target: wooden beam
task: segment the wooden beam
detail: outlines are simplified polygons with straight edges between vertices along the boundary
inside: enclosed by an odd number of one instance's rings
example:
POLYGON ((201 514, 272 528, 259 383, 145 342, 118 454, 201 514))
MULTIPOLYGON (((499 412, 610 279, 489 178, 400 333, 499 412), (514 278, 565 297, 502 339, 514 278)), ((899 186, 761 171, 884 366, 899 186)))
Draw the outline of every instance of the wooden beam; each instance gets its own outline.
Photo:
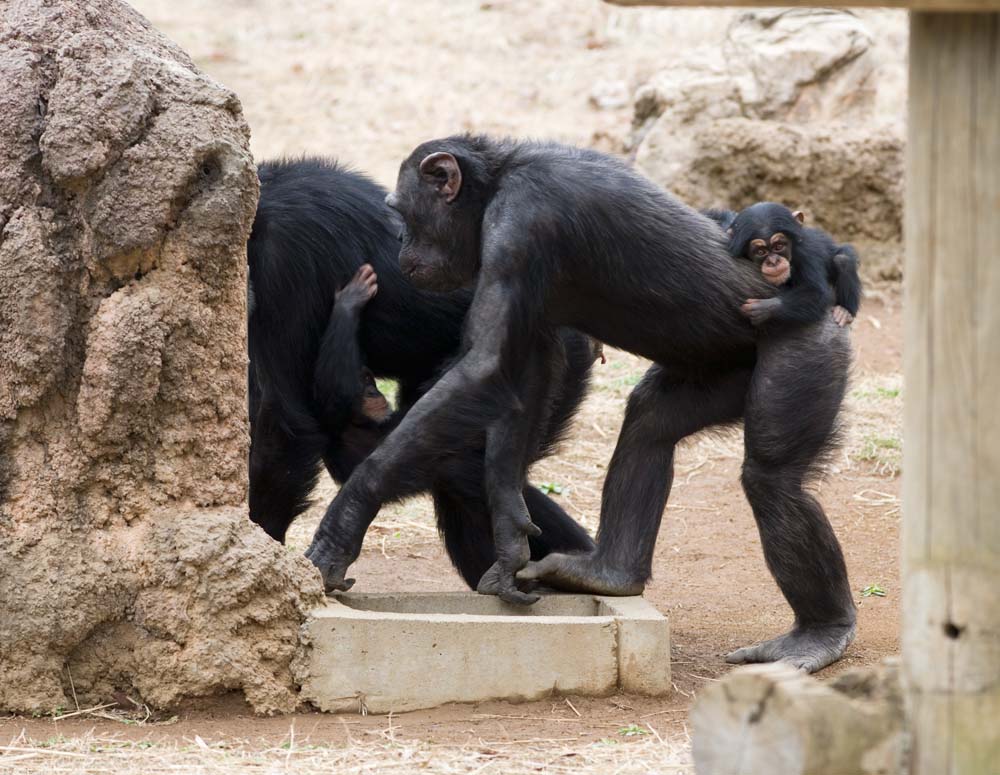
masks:
MULTIPOLYGON (((847 2, 825 3, 822 7, 888 7, 915 10, 951 12, 980 12, 1000 9, 1000 0, 851 0, 847 2)), ((775 2, 766 0, 667 0, 605 0, 607 3, 620 6, 669 6, 730 7, 737 6, 760 7, 775 7, 775 2)), ((780 7, 815 7, 816 3, 796 0, 782 0, 780 7)))
POLYGON ((903 539, 904 570, 903 649, 910 721, 914 739, 912 775, 954 775, 1000 771, 1000 408, 996 403, 1000 397, 1000 14, 920 13, 911 14, 907 164, 905 298, 904 520, 903 539))

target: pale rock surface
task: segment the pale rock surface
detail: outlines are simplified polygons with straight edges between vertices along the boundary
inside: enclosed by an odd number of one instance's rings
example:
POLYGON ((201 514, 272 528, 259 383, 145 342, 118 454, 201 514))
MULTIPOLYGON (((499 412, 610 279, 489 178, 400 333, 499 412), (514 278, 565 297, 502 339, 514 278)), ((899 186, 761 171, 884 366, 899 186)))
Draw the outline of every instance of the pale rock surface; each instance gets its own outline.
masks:
POLYGON ((861 246, 863 261, 881 275, 897 273, 902 224, 902 183, 905 91, 900 93, 902 62, 891 61, 899 40, 882 32, 904 22, 897 17, 872 15, 870 23, 850 12, 825 9, 761 9, 739 14, 730 25, 721 48, 704 47, 682 67, 672 67, 659 73, 636 93, 632 150, 640 170, 693 206, 738 209, 757 201, 774 200, 805 211, 810 223, 829 230, 839 241, 853 241, 861 246))

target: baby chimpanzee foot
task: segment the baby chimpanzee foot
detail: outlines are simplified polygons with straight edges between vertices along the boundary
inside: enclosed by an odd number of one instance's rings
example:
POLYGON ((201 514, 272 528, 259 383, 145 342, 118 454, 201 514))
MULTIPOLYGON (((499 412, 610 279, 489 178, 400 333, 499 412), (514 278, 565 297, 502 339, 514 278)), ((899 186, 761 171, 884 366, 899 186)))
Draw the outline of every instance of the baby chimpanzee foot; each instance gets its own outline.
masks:
POLYGON ((637 576, 624 571, 607 567, 595 554, 563 554, 553 553, 536 562, 531 562, 517 574, 519 580, 535 580, 564 591, 616 596, 629 596, 642 594, 645 581, 637 576))
POLYGON ((810 673, 815 672, 840 659, 849 644, 853 641, 856 629, 854 622, 844 625, 832 625, 796 628, 784 635, 752 646, 741 648, 727 655, 726 662, 733 664, 753 663, 783 661, 810 673))

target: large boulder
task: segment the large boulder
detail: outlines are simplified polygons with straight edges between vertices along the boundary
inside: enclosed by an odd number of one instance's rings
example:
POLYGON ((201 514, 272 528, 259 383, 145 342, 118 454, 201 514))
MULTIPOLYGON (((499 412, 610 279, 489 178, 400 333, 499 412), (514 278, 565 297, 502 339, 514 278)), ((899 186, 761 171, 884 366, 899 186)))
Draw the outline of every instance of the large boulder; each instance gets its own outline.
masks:
MULTIPOLYGON (((762 9, 739 14, 730 25, 721 49, 700 51, 683 67, 673 67, 660 72, 636 93, 632 148, 638 168, 694 206, 740 208, 760 200, 775 200, 806 211, 812 222, 830 231, 836 238, 860 243, 870 271, 886 275, 897 274, 902 226, 903 115, 905 94, 900 87, 902 63, 877 46, 868 22, 849 12, 821 9, 762 9)), ((894 17, 872 17, 881 30, 904 22, 894 17)))
POLYGON ((259 712, 289 710, 298 702, 290 667, 298 646, 298 629, 308 610, 321 599, 318 576, 305 560, 287 553, 248 520, 246 510, 248 434, 246 412, 245 244, 256 206, 257 182, 241 107, 234 94, 201 74, 187 56, 118 0, 0 0, 0 365, 0 708, 21 711, 51 710, 56 707, 105 699, 118 690, 160 707, 187 696, 239 689, 259 712))

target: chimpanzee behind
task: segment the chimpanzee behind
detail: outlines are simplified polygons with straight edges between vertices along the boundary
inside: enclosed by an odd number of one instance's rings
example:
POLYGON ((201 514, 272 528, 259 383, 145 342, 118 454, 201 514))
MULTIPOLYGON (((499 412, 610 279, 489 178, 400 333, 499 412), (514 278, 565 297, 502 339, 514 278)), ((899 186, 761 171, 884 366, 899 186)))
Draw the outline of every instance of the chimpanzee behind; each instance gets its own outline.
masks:
POLYGON ((399 259, 405 273, 424 287, 448 288, 479 277, 466 329, 468 350, 346 482, 320 525, 308 555, 323 573, 327 589, 338 588, 380 503, 396 495, 398 477, 425 465, 428 438, 473 400, 499 402, 487 434, 485 479, 498 558, 484 589, 514 602, 529 602, 514 586, 514 575, 575 591, 620 595, 639 594, 650 575, 655 542, 672 480, 674 445, 706 427, 744 420, 746 451, 742 480, 758 525, 767 563, 796 616, 790 633, 729 655, 733 662, 784 660, 813 671, 839 658, 855 633, 855 609, 840 547, 818 501, 803 487, 831 445, 846 383, 850 343, 829 319, 760 338, 738 311, 741 301, 774 293, 750 264, 730 259, 717 224, 678 202, 618 160, 600 153, 549 143, 524 143, 461 135, 422 144, 401 166, 396 192, 388 200, 407 224, 399 259), (604 487, 597 549, 573 554, 552 554, 528 566, 528 537, 538 532, 521 497, 538 402, 544 401, 546 343, 555 325, 574 326, 605 342, 649 358, 656 362, 633 392, 604 487))
POLYGON ((736 213, 725 210, 708 210, 703 213, 716 221, 730 237, 729 252, 734 257, 746 259, 756 264, 767 282, 782 289, 773 299, 747 299, 740 308, 755 326, 769 321, 775 323, 806 323, 819 321, 832 304, 834 320, 841 326, 850 324, 857 314, 861 299, 861 282, 858 273, 858 256, 853 247, 847 244, 839 245, 823 230, 803 226, 804 216, 777 203, 761 202, 736 213))
MULTIPOLYGON (((459 352, 462 326, 472 295, 465 290, 442 295, 417 289, 403 277, 398 264, 400 221, 384 204, 385 190, 364 177, 321 159, 266 162, 260 165, 261 196, 248 247, 251 452, 250 467, 250 516, 278 541, 306 505, 322 462, 337 481, 344 481, 459 352), (399 379, 399 411, 383 420, 366 412, 365 397, 376 398, 365 372, 399 379)), ((468 413, 442 426, 426 440, 435 447, 428 469, 399 478, 404 495, 431 489, 447 551, 466 582, 474 587, 495 559, 488 512, 483 499, 483 431, 491 404, 479 400, 470 402, 468 413)), ((549 452, 583 397, 595 352, 587 336, 564 329, 555 336, 549 365, 555 375, 548 397, 543 439, 530 453, 534 458, 549 452)), ((593 541, 563 510, 535 487, 524 488, 533 519, 545 528, 545 536, 532 540, 532 554, 592 549, 593 541)))

